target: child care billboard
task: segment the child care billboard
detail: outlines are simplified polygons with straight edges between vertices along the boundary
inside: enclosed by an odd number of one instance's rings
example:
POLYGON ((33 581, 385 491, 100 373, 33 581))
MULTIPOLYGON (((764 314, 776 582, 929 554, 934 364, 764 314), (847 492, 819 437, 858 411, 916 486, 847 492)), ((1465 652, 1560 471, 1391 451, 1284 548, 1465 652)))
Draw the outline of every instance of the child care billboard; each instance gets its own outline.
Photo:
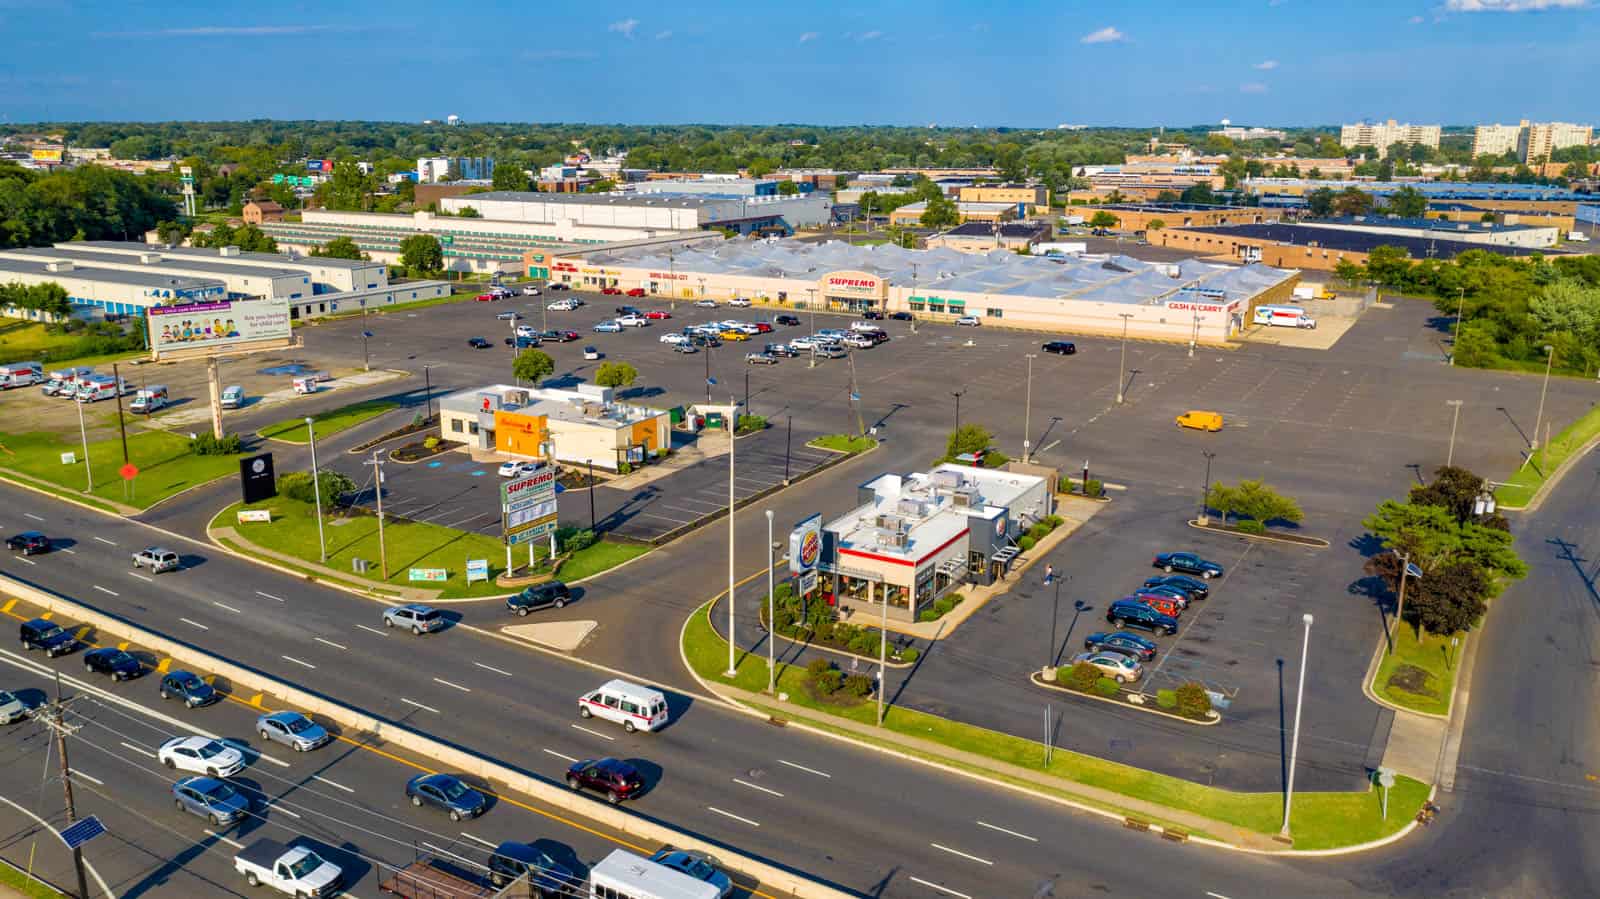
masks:
POLYGON ((251 299, 152 307, 148 310, 152 352, 158 357, 167 354, 214 350, 239 344, 250 344, 274 340, 287 342, 292 334, 287 300, 251 299))

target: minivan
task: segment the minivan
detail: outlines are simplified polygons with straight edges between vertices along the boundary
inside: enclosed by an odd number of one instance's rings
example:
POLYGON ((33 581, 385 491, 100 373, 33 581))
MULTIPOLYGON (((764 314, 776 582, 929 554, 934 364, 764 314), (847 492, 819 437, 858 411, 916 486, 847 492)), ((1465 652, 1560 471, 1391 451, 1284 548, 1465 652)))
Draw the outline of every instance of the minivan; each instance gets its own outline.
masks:
POLYGON ((245 396, 243 388, 237 385, 232 385, 225 388, 221 395, 220 404, 222 409, 237 409, 243 406, 245 396))
POLYGON ((596 717, 621 724, 628 733, 641 729, 652 732, 666 725, 668 719, 668 708, 665 695, 656 690, 617 679, 613 679, 579 700, 579 713, 582 718, 596 717))

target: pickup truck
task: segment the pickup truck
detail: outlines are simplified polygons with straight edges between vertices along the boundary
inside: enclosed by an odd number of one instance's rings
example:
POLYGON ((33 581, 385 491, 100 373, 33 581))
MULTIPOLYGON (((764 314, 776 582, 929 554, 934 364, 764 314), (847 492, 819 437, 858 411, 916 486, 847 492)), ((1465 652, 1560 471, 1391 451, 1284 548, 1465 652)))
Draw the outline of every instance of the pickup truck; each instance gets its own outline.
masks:
POLYGON ((244 875, 250 886, 268 885, 280 892, 302 899, 322 899, 335 893, 342 884, 342 869, 323 859, 310 849, 303 846, 291 847, 271 839, 261 838, 234 856, 235 870, 244 875))

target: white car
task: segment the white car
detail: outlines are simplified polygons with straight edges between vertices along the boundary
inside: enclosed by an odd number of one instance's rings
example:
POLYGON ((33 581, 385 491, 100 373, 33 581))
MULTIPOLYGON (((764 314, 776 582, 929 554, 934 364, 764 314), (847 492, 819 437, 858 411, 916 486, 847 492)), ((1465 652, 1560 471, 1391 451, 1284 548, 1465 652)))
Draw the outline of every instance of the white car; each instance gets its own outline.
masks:
POLYGON ((158 752, 158 758, 167 768, 216 777, 229 777, 237 773, 245 767, 244 755, 237 749, 210 738, 201 736, 190 736, 173 738, 162 744, 158 752))
POLYGON ((648 319, 641 315, 626 314, 616 319, 616 323, 625 327, 647 327, 650 323, 648 319))
POLYGON ((977 315, 965 315, 960 317, 955 321, 955 325, 960 326, 972 326, 974 327, 981 326, 981 321, 977 315))
POLYGON ((512 311, 508 311, 497 314, 497 320, 515 320, 521 318, 520 314, 512 311))
POLYGON ((538 463, 527 461, 513 461, 504 462, 498 469, 498 476, 505 478, 511 478, 531 474, 538 471, 540 467, 538 463))
POLYGON ((577 309, 578 305, 576 301, 572 299, 561 299, 556 301, 549 303, 546 308, 551 311, 572 311, 577 309))
POLYGON ((702 299, 696 301, 693 305, 697 307, 706 308, 715 308, 717 305, 716 301, 711 299, 702 299))
POLYGON ((815 337, 800 336, 789 340, 789 347, 796 350, 810 350, 817 346, 819 342, 815 337))
POLYGON ((689 342, 688 337, 681 333, 675 332, 670 332, 662 335, 659 339, 659 342, 665 344, 680 344, 689 342))
POLYGON ((522 288, 522 294, 526 296, 540 296, 542 292, 537 286, 527 285, 522 288))
POLYGON ((30 712, 27 706, 13 694, 7 691, 0 690, 0 724, 9 724, 29 717, 30 712))
POLYGON ((518 337, 531 338, 539 337, 541 332, 537 329, 530 325, 519 325, 516 329, 516 334, 518 337))
POLYGON ((752 301, 749 299, 736 297, 729 300, 729 305, 733 307, 739 307, 744 308, 752 306, 752 301))
POLYGON ((749 323, 738 323, 733 326, 733 330, 741 332, 745 334, 754 336, 763 333, 756 325, 749 323))
POLYGON ((869 337, 856 335, 852 335, 843 339, 842 343, 848 347, 862 349, 868 349, 873 348, 877 343, 869 337))

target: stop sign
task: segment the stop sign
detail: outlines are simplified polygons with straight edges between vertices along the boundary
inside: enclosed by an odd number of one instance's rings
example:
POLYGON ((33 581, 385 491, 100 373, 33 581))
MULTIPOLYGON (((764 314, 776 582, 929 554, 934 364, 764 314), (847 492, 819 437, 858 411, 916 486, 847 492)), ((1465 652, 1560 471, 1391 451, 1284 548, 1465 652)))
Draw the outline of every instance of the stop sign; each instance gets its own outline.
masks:
POLYGON ((120 476, 125 480, 132 480, 138 474, 139 470, 135 465, 130 462, 120 467, 119 472, 120 476))

